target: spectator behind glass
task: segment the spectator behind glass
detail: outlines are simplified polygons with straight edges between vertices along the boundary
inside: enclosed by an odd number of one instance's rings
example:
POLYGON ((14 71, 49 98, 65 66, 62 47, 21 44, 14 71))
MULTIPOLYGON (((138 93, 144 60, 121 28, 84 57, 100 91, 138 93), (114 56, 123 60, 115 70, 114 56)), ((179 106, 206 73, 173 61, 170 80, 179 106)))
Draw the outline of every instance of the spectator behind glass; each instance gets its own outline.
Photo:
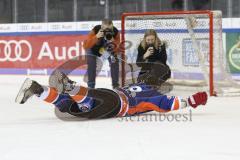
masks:
POLYGON ((138 82, 142 81, 149 84, 153 84, 165 82, 171 76, 171 72, 169 67, 166 63, 167 59, 166 48, 165 43, 162 42, 159 38, 155 30, 151 29, 145 31, 144 37, 140 44, 138 48, 137 65, 138 67, 142 67, 138 77, 138 82))

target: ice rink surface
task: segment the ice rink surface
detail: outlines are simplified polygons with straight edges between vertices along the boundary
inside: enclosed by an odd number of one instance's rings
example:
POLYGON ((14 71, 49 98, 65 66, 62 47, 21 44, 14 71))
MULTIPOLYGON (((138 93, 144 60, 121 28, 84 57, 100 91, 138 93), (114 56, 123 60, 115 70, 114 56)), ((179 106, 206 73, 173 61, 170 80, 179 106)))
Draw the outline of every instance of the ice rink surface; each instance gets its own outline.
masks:
MULTIPOLYGON (((133 120, 133 121, 117 119, 96 120, 86 121, 74 121, 68 122, 60 120, 54 115, 54 107, 35 98, 30 99, 26 104, 22 105, 16 104, 14 100, 20 86, 26 76, 20 76, 0 75, 0 82, 1 99, 0 104, 0 160, 70 160, 74 159, 91 160, 194 160, 211 160, 215 159, 220 160, 240 160, 240 97, 211 97, 208 102, 207 106, 201 107, 195 110, 191 110, 192 114, 192 121, 182 122, 157 121, 133 120)), ((97 87, 109 87, 110 80, 105 78, 99 78, 97 81, 97 87)), ((47 78, 43 76, 32 76, 31 78, 35 79, 43 84, 47 84, 47 78)), ((172 114, 187 114, 191 111, 186 109, 176 112, 172 112, 172 114)), ((74 79, 79 81, 82 77, 74 77, 74 79)))

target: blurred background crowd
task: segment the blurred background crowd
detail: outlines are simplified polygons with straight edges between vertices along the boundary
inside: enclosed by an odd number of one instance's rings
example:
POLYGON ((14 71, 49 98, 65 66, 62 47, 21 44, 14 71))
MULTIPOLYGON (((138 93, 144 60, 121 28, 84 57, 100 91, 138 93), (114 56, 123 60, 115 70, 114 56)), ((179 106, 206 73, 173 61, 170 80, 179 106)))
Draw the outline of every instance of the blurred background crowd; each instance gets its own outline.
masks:
POLYGON ((223 14, 223 17, 240 17, 240 0, 0 0, 0 23, 20 23, 43 22, 63 22, 86 21, 93 21, 102 20, 103 17, 107 18, 111 18, 113 20, 120 20, 122 12, 146 12, 163 11, 186 10, 221 10, 223 14))

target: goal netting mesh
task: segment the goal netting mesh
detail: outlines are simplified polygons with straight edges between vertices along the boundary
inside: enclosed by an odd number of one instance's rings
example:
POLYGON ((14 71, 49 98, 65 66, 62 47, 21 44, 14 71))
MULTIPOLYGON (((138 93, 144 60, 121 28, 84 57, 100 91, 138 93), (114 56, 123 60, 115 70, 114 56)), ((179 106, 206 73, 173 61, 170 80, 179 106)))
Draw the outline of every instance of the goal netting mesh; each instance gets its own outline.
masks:
MULTIPOLYGON (((182 12, 170 12, 148 13, 135 13, 123 14, 122 19, 122 40, 125 41, 124 59, 128 64, 132 64, 136 63, 137 53, 137 49, 144 36, 144 32, 148 29, 152 29, 156 30, 160 40, 166 44, 167 56, 167 64, 171 67, 172 75, 168 81, 173 84, 175 90, 185 90, 198 91, 205 90, 209 91, 210 95, 240 95, 240 86, 238 81, 233 79, 229 69, 229 67, 223 45, 222 32, 222 16, 221 11, 192 11, 182 12)), ((124 70, 123 76, 124 85, 126 85, 133 82, 132 79, 137 77, 139 69, 137 70, 124 70)))

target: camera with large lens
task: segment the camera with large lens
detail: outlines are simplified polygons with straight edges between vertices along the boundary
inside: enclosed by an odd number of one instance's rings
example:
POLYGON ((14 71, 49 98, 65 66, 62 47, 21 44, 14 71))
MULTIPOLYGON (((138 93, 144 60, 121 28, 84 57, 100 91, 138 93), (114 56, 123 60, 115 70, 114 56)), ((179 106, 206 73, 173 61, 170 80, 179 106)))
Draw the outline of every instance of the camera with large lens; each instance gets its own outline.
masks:
POLYGON ((106 29, 102 31, 105 33, 104 34, 104 38, 107 40, 111 40, 113 38, 114 34, 112 30, 110 29, 106 29))

